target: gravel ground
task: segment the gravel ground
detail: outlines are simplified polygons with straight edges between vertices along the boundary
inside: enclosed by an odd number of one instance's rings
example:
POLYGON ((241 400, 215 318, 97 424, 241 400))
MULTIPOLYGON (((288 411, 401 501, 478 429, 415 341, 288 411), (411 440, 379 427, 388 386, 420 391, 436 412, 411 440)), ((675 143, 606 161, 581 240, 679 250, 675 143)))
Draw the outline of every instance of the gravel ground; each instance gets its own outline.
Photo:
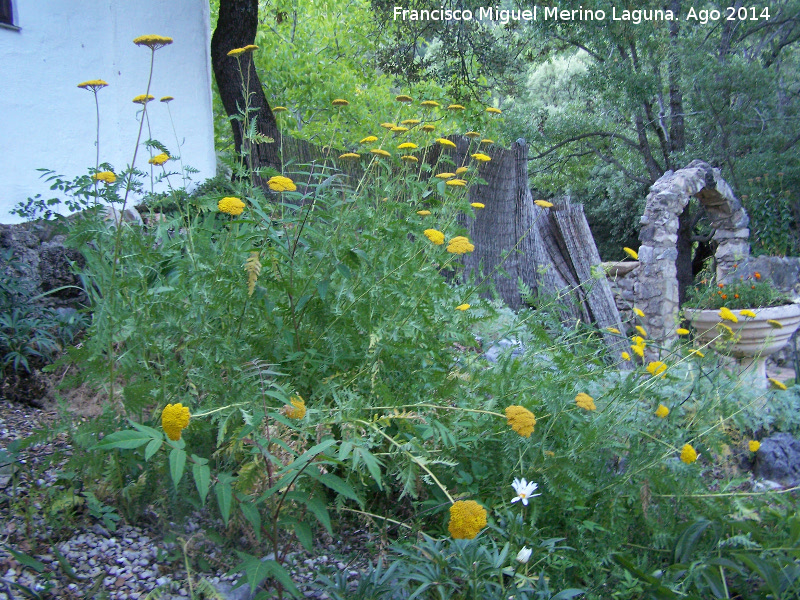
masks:
MULTIPOLYGON (((43 516, 44 509, 37 501, 44 488, 56 485, 56 472, 60 465, 46 465, 55 452, 68 456, 70 451, 65 433, 31 446, 21 453, 18 464, 9 464, 0 450, 0 600, 8 600, 26 597, 12 582, 28 587, 45 598, 72 599, 94 598, 112 600, 144 599, 154 589, 161 593, 153 596, 166 600, 188 598, 189 591, 181 546, 173 541, 177 536, 190 540, 192 551, 201 553, 207 564, 215 565, 218 572, 192 573, 194 585, 205 578, 224 599, 244 600, 252 597, 247 588, 232 589, 240 574, 225 575, 234 559, 205 536, 206 515, 196 513, 180 526, 174 525, 171 537, 147 523, 121 524, 113 532, 90 517, 75 519, 80 526, 67 537, 54 531, 43 516), (18 560, 9 549, 34 557, 46 568, 40 573, 18 560), (59 553, 68 566, 60 565, 59 553)), ((324 600, 328 595, 313 583, 319 574, 347 573, 348 580, 357 583, 361 571, 368 566, 370 558, 366 546, 373 540, 367 531, 352 529, 332 539, 327 535, 317 541, 318 546, 312 554, 298 548, 288 554, 286 564, 295 582, 306 597, 324 600)), ((26 437, 56 421, 56 413, 0 400, 0 449, 4 449, 15 440, 26 437)))

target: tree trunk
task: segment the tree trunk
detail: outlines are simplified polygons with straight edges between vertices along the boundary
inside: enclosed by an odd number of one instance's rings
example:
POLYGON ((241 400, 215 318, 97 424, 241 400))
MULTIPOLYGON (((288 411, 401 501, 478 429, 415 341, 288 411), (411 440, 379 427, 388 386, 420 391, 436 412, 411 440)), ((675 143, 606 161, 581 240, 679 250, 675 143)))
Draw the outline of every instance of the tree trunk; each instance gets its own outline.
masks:
MULTIPOLYGON (((218 22, 211 41, 212 67, 225 111, 229 117, 240 117, 245 107, 245 88, 249 93, 248 103, 251 110, 247 117, 249 121, 255 120, 257 133, 274 139, 275 143, 257 143, 248 141, 243 134, 243 122, 239 119, 231 119, 236 152, 249 152, 248 163, 254 172, 266 166, 281 171, 281 159, 279 149, 279 133, 276 120, 268 103, 254 66, 251 53, 239 54, 238 61, 241 66, 241 74, 236 58, 226 55, 230 50, 247 46, 254 43, 258 20, 258 0, 220 0, 218 22)), ((253 182, 266 189, 266 181, 258 173, 254 173, 253 182)))

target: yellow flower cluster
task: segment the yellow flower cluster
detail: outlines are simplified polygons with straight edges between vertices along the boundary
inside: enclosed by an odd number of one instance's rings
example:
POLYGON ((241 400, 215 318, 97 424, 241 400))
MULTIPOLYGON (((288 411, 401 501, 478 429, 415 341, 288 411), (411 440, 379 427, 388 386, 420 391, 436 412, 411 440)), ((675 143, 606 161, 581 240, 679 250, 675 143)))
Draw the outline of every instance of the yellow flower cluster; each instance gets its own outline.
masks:
POLYGON ((682 336, 689 335, 690 331, 688 329, 682 328, 678 328, 676 331, 677 335, 682 336))
POLYGON ((410 162, 415 163, 419 161, 420 160, 416 157, 412 155, 405 155, 400 157, 401 160, 405 162, 410 162))
POLYGON ((274 176, 268 180, 268 187, 273 191, 281 192, 296 191, 296 186, 290 178, 282 176, 274 176))
POLYGON ((103 80, 99 79, 97 80, 91 80, 79 83, 77 87, 84 89, 88 89, 94 92, 104 87, 108 86, 108 83, 103 80))
POLYGON ((347 100, 338 98, 340 99, 335 99, 332 101, 332 105, 335 106, 346 106, 350 104, 347 100))
POLYGON ((719 311, 719 317, 724 320, 727 320, 734 323, 738 323, 738 318, 731 310, 726 307, 722 307, 719 311))
POLYGON ((359 143, 363 144, 375 142, 379 139, 375 136, 370 135, 362 139, 359 143))
POLYGON ((438 245, 442 245, 444 242, 444 235, 442 232, 435 229, 426 229, 423 233, 433 244, 438 245))
POLYGON ((485 208, 485 205, 482 203, 478 202, 474 202, 470 204, 470 206, 477 209, 481 209, 485 208))
POLYGON ((744 309, 739 311, 739 314, 743 317, 755 318, 757 314, 753 311, 748 309, 744 309))
POLYGON ((409 142, 407 142, 400 144, 397 148, 400 150, 412 149, 416 149, 417 145, 413 143, 409 142))
POLYGON ((426 101, 421 102, 421 106, 428 108, 436 108, 440 106, 438 102, 430 100, 426 100, 426 101))
POLYGON ((244 47, 232 49, 227 54, 228 56, 235 57, 246 53, 253 52, 260 48, 256 45, 252 44, 244 47))
POLYGON ((501 114, 502 112, 501 110, 493 107, 488 107, 485 112, 492 114, 501 114))
POLYGON ((535 202, 533 203, 542 208, 550 208, 554 206, 554 204, 550 202, 541 199, 533 201, 535 202))
POLYGON ((360 155, 356 153, 345 153, 341 155, 340 154, 339 159, 349 160, 348 159, 356 160, 360 158, 360 155))
POLYGON ((286 107, 282 106, 275 106, 272 110, 273 113, 287 112, 288 110, 286 107))
POLYGON ((479 162, 487 162, 491 161, 491 159, 488 155, 481 153, 476 153, 471 155, 472 158, 479 162))
POLYGON ((286 405, 284 408, 284 414, 288 417, 292 419, 300 420, 304 418, 306 414, 306 407, 303 398, 298 395, 290 396, 290 405, 286 405))
POLYGON ((750 440, 748 443, 748 448, 751 452, 755 453, 759 450, 761 445, 759 441, 754 440, 750 440))
POLYGON ((451 179, 445 182, 445 184, 449 186, 460 187, 465 187, 466 185, 466 181, 462 179, 451 179))
POLYGON ((171 157, 165 153, 161 153, 155 156, 154 156, 148 160, 148 163, 153 165, 160 166, 166 163, 171 157))
POLYGON ((646 368, 647 372, 651 374, 654 377, 661 375, 663 377, 666 370, 667 370, 667 366, 664 362, 660 361, 653 361, 648 364, 646 368))
POLYGON ((241 215, 246 205, 237 197, 223 197, 218 203, 218 209, 222 212, 235 216, 241 215))
POLYGON ((691 464, 697 460, 698 455, 695 449, 689 444, 685 444, 681 450, 680 456, 680 460, 687 464, 691 464))
POLYGON ((774 387, 778 389, 783 391, 787 390, 787 386, 782 382, 774 378, 768 378, 768 382, 774 387))
POLYGON ((629 255, 632 259, 637 260, 638 260, 638 253, 634 250, 628 247, 624 247, 623 249, 625 253, 629 255))
POLYGON ((395 97, 395 101, 407 103, 412 102, 413 102, 413 98, 407 95, 399 95, 395 97))
POLYGON ((182 430, 188 426, 191 415, 188 407, 184 407, 180 402, 175 404, 169 404, 163 409, 161 419, 162 427, 170 440, 178 442, 181 438, 182 430))
POLYGON ((109 171, 99 172, 94 174, 92 179, 105 182, 110 184, 116 182, 117 177, 113 172, 109 171))
POLYGON ((448 527, 449 532, 454 539, 473 539, 487 524, 487 512, 481 505, 472 500, 462 501, 455 501, 450 508, 450 521, 448 527))
POLYGON ((783 328, 783 324, 779 321, 774 319, 770 319, 766 321, 770 326, 776 329, 781 329, 783 328))
POLYGON ((662 419, 667 417, 669 413, 669 409, 665 406, 662 404, 660 404, 655 412, 655 414, 658 418, 662 418, 662 419))
POLYGON ((469 167, 463 166, 465 167, 460 167, 456 169, 455 173, 457 176, 466 173, 469 169, 469 167))
POLYGON ((146 46, 150 48, 154 51, 160 48, 164 47, 173 43, 173 39, 169 37, 157 35, 145 35, 134 38, 133 43, 139 46, 146 46))
POLYGON ((632 338, 634 343, 631 347, 632 352, 641 358, 645 357, 644 356, 644 350, 646 346, 645 341, 643 337, 637 335, 632 338))
POLYGON ((632 310, 634 313, 635 314, 641 318, 643 318, 645 317, 645 313, 640 309, 636 307, 633 307, 632 310))
POLYGON ((418 119, 407 119, 402 121, 401 122, 402 125, 416 125, 422 122, 418 119))
POLYGON ((420 127, 420 129, 425 132, 431 132, 435 130, 435 125, 430 124, 426 124, 420 127))
POLYGON ((481 144, 493 144, 495 143, 494 140, 486 138, 480 141, 481 144))
POLYGON ((578 407, 588 411, 596 411, 596 406, 592 397, 587 394, 582 392, 576 395, 575 400, 576 404, 578 407))
POLYGON ((517 433, 521 436, 527 438, 533 433, 536 422, 535 415, 527 409, 518 405, 511 405, 505 408, 505 413, 507 420, 507 424, 517 433))
POLYGON ((140 104, 144 105, 150 101, 154 100, 156 98, 152 95, 146 94, 142 94, 134 97, 132 101, 134 103, 140 104))
POLYGON ((417 211, 417 214, 421 216, 426 216, 431 215, 431 211, 427 210, 421 210, 417 211))
POLYGON ((470 304, 466 303, 464 303, 459 305, 454 309, 461 311, 465 311, 469 309, 470 308, 470 304))
POLYGON ((461 236, 457 236, 448 241, 447 252, 459 255, 475 251, 474 250, 474 245, 469 242, 468 238, 461 236))
POLYGON ((435 176, 436 178, 445 179, 450 179, 456 176, 456 173, 444 172, 436 175, 435 176))
POLYGON ((464 134, 465 136, 470 138, 473 139, 480 137, 480 133, 473 131, 469 131, 464 134))
POLYGON ((447 110, 456 111, 461 111, 465 110, 465 107, 461 105, 457 104, 452 104, 448 105, 447 110))
POLYGON ((408 131, 408 128, 403 126, 395 126, 390 129, 391 132, 398 133, 403 133, 408 131))
POLYGON ((161 98, 160 97, 160 102, 167 103, 175 99, 171 96, 165 96, 161 98))
POLYGON ((372 148, 371 153, 381 156, 386 157, 391 157, 390 153, 385 150, 381 149, 373 149, 372 148))
POLYGON ((438 138, 436 141, 440 144, 447 147, 451 147, 455 148, 456 144, 453 142, 445 138, 438 138))

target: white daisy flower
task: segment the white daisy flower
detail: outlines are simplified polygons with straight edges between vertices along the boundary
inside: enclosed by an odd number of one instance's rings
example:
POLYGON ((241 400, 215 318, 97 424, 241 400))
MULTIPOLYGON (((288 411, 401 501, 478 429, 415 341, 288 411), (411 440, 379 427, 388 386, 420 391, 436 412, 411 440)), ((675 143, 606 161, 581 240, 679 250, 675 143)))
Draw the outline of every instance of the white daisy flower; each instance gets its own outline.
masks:
POLYGON ((517 553, 516 559, 519 563, 524 564, 528 562, 532 554, 532 549, 526 548, 528 547, 524 547, 517 553))
POLYGON ((515 478, 512 485, 517 495, 510 501, 514 503, 521 500, 523 504, 527 506, 529 497, 531 498, 542 494, 533 494, 538 487, 538 484, 531 482, 527 482, 525 478, 521 479, 515 478))

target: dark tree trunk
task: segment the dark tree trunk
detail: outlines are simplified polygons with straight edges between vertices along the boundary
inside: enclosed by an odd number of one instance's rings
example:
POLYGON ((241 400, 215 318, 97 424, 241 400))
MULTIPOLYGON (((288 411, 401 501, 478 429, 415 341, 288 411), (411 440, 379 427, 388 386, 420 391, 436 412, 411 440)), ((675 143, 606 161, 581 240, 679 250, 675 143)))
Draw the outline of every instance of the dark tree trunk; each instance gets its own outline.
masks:
MULTIPOLYGON (((256 120, 256 132, 274 139, 276 143, 251 143, 243 137, 242 120, 231 120, 236 152, 250 152, 249 164, 254 171, 264 167, 270 167, 281 171, 279 136, 276 120, 268 103, 254 66, 251 53, 241 54, 238 59, 241 64, 242 74, 240 74, 236 58, 226 55, 230 50, 243 47, 254 43, 258 20, 258 0, 221 0, 217 25, 211 40, 212 67, 223 105, 229 117, 240 115, 245 106, 245 86, 250 93, 249 104, 251 111, 248 116, 249 121, 256 120)), ((265 182, 256 174, 253 182, 265 188, 265 182)))

